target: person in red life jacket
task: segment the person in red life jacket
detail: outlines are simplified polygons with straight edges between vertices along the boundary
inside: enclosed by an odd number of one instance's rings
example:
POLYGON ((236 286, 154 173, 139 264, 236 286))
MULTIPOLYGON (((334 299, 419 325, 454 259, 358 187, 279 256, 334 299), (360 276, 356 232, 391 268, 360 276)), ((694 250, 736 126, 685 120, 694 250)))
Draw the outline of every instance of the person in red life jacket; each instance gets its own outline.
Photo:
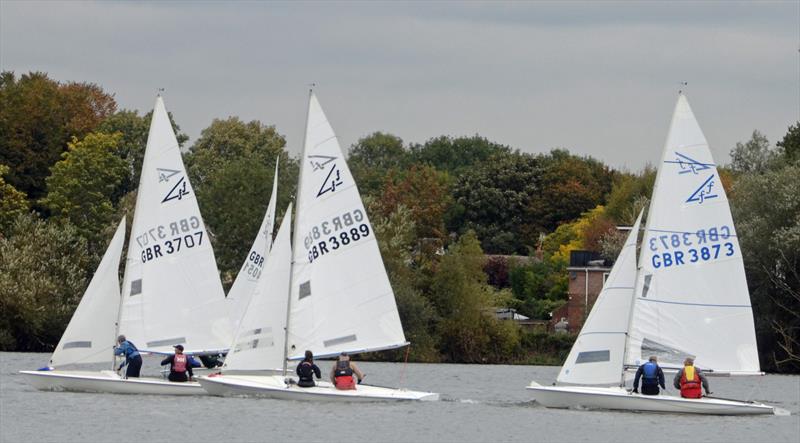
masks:
POLYGON ((707 395, 711 395, 707 379, 694 365, 694 359, 688 356, 684 362, 684 368, 678 371, 674 379, 674 385, 676 389, 680 389, 681 397, 688 398, 702 398, 702 393, 701 384, 707 395))
POLYGON ((298 381, 297 385, 300 387, 315 387, 314 375, 317 379, 321 379, 321 370, 313 361, 313 354, 310 350, 306 350, 304 360, 299 363, 296 369, 296 373, 298 377, 298 381))
POLYGON ((332 382, 337 389, 344 390, 353 390, 357 388, 353 378, 354 374, 357 378, 360 385, 365 375, 355 364, 346 353, 343 352, 338 358, 331 370, 330 377, 332 382))
POLYGON ((659 395, 659 385, 662 389, 666 389, 665 384, 665 377, 663 371, 657 363, 657 357, 653 356, 649 357, 649 361, 639 367, 636 373, 633 385, 633 392, 638 394, 638 389, 640 378, 642 382, 642 395, 659 395))
POLYGON ((161 363, 162 366, 168 364, 170 365, 170 372, 168 377, 169 381, 176 382, 186 382, 192 380, 193 375, 192 366, 187 355, 183 353, 184 349, 182 345, 179 344, 174 346, 175 350, 175 354, 164 359, 161 363))

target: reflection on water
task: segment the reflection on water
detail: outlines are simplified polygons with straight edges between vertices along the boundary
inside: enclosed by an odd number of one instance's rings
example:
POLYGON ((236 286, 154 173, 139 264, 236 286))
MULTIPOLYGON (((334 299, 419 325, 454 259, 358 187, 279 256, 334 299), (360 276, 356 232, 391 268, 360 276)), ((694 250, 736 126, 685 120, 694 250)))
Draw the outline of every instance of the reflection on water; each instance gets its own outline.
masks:
MULTIPOLYGON (((141 396, 39 392, 24 384, 17 370, 42 367, 50 356, 45 354, 0 353, 0 441, 173 441, 176 431, 186 433, 182 440, 199 441, 404 441, 415 442, 438 441, 536 441, 553 442, 576 441, 734 441, 797 442, 800 435, 800 376, 777 376, 710 379, 712 391, 719 396, 762 401, 789 411, 791 416, 730 417, 695 417, 601 411, 556 410, 543 408, 533 403, 524 388, 532 379, 544 384, 553 381, 559 368, 534 366, 435 365, 409 364, 405 370, 404 383, 409 389, 435 391, 442 394, 442 401, 417 403, 339 404, 240 398, 141 396)), ((402 372, 402 364, 359 363, 367 374, 365 383, 396 387, 402 372)), ((145 372, 156 375, 159 368, 155 358, 147 358, 145 372)), ((322 361, 320 365, 325 375, 331 363, 322 361)))

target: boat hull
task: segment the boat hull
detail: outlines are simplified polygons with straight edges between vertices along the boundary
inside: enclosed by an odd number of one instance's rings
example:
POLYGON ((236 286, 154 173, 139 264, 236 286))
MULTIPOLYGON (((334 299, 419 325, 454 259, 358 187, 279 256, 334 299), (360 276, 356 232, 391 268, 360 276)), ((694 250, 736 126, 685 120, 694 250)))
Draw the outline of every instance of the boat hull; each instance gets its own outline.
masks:
POLYGON ((206 391, 196 382, 177 383, 155 378, 137 378, 123 379, 112 371, 19 371, 28 384, 39 390, 123 394, 170 395, 206 395, 206 391))
POLYGON ((663 413, 683 413, 717 415, 749 415, 774 414, 774 407, 760 403, 711 398, 689 399, 665 395, 649 396, 631 393, 622 388, 614 387, 609 388, 580 386, 541 386, 534 382, 527 388, 533 395, 536 402, 550 408, 581 408, 663 413))
POLYGON ((336 390, 331 383, 318 381, 317 386, 309 388, 302 388, 293 383, 287 387, 283 375, 269 376, 225 375, 199 377, 199 383, 209 394, 219 396, 239 396, 258 397, 291 400, 366 402, 405 401, 435 401, 439 399, 439 394, 365 385, 358 385, 356 390, 336 390))

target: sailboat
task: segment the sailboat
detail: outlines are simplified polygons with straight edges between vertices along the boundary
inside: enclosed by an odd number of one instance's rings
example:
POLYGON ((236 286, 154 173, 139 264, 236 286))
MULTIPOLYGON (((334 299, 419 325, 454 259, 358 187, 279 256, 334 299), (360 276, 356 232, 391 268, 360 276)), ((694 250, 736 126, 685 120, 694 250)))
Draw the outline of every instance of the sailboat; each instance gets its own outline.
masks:
POLYGON ((317 358, 332 357, 344 352, 352 354, 400 348, 407 345, 393 294, 373 230, 357 188, 335 135, 313 91, 311 90, 296 201, 293 243, 289 244, 289 212, 285 217, 267 261, 265 275, 270 275, 270 287, 260 284, 254 296, 220 375, 199 377, 200 384, 212 395, 247 395, 286 399, 305 399, 343 401, 438 400, 438 394, 360 384, 356 390, 338 390, 326 381, 319 381, 315 387, 301 388, 291 382, 286 373, 288 362, 302 359, 305 350, 311 350, 317 358), (272 368, 276 365, 284 367, 284 375, 246 374, 255 369, 272 368), (285 330, 283 338, 274 332, 285 330))
POLYGON ((233 304, 230 316, 235 331, 238 326, 238 322, 242 319, 264 269, 267 255, 271 249, 272 245, 277 199, 278 169, 279 159, 276 157, 276 163, 271 196, 263 219, 258 232, 239 272, 227 296, 228 300, 233 304))
POLYGON ((762 375, 759 365, 753 318, 740 248, 727 199, 707 143, 685 96, 681 94, 678 98, 658 172, 641 244, 638 267, 636 261, 636 250, 642 215, 638 217, 614 266, 554 385, 545 387, 533 381, 528 387, 537 402, 545 406, 558 408, 577 407, 634 411, 730 415, 773 414, 775 408, 761 403, 715 398, 688 399, 669 395, 646 396, 628 392, 625 388, 626 377, 650 356, 655 356, 665 372, 680 369, 686 356, 694 358, 696 366, 708 375, 762 375))
POLYGON ((128 249, 124 280, 120 291, 117 271, 126 226, 122 222, 50 361, 54 371, 20 371, 28 382, 38 389, 119 393, 201 395, 206 393, 197 382, 174 383, 158 378, 122 378, 112 369, 117 365, 112 350, 117 335, 123 334, 144 353, 171 355, 174 345, 182 344, 187 355, 217 354, 226 351, 233 331, 228 315, 230 304, 225 299, 212 248, 182 160, 180 149, 162 98, 158 96, 155 104, 145 153, 128 249), (106 360, 112 370, 98 371, 76 371, 61 369, 65 366, 98 363, 106 360))

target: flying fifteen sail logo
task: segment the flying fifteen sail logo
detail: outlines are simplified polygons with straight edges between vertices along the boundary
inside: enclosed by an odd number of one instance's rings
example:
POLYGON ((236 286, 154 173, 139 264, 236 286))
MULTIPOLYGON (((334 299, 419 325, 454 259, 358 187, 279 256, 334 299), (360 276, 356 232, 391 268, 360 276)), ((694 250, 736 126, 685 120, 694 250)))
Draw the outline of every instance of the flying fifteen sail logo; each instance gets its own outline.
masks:
POLYGON ((700 171, 708 169, 716 165, 713 164, 703 163, 698 161, 686 155, 676 152, 676 159, 671 161, 665 161, 666 163, 670 163, 677 164, 680 168, 679 174, 691 173, 696 175, 700 171))
POLYGON ((189 195, 185 178, 182 174, 182 171, 163 168, 157 168, 159 179, 159 183, 164 182, 169 183, 174 177, 178 181, 171 187, 169 191, 163 199, 161 203, 164 203, 175 199, 180 200, 185 196, 189 195))
POLYGON ((715 189, 716 183, 715 177, 713 174, 707 178, 700 187, 698 187, 686 201, 688 203, 696 202, 699 204, 705 203, 705 200, 717 198, 718 196, 715 189))
POLYGON ((310 155, 307 157, 311 166, 312 166, 312 172, 323 171, 328 170, 326 177, 321 186, 316 197, 319 197, 328 192, 335 192, 337 188, 343 184, 340 171, 335 162, 337 157, 321 155, 310 155))

